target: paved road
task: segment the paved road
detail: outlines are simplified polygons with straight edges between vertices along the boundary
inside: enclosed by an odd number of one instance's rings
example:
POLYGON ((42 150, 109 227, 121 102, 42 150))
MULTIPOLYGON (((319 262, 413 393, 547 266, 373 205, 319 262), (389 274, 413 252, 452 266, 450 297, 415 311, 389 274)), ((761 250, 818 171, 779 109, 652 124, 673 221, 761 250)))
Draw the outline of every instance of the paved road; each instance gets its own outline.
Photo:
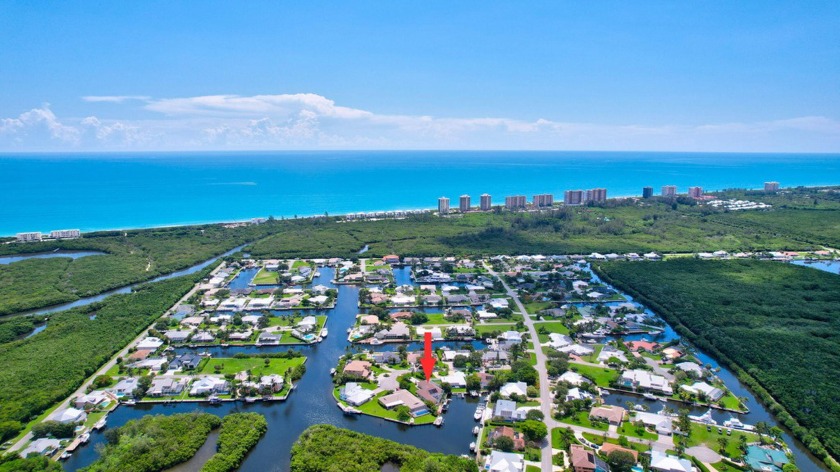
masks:
POLYGON ((508 296, 513 299, 524 319, 524 323, 529 333, 535 348, 536 364, 535 368, 539 375, 541 410, 545 416, 544 421, 549 431, 549 435, 542 448, 542 471, 553 471, 552 459, 551 430, 562 425, 552 417, 552 398, 546 365, 546 358, 540 346, 537 332, 532 319, 519 298, 517 293, 510 288, 507 284, 490 266, 485 263, 485 267, 490 274, 498 278, 502 284, 508 296))
MULTIPOLYGON (((59 404, 66 404, 75 398, 85 394, 88 388, 95 378, 108 372, 116 363, 119 357, 125 357, 128 353, 129 349, 142 339, 148 336, 149 327, 130 342, 92 375, 75 391, 59 404)), ((28 433, 8 449, 11 451, 22 449, 32 438, 32 433, 28 433)), ((190 291, 174 304, 172 308, 176 307, 185 302, 195 294, 199 287, 200 283, 196 283, 190 291)), ((58 408, 45 418, 45 421, 55 418, 63 412, 64 408, 58 408)), ((223 262, 213 270, 210 275, 213 276, 227 264, 223 262)), ((171 312, 170 308, 165 314, 171 312)))

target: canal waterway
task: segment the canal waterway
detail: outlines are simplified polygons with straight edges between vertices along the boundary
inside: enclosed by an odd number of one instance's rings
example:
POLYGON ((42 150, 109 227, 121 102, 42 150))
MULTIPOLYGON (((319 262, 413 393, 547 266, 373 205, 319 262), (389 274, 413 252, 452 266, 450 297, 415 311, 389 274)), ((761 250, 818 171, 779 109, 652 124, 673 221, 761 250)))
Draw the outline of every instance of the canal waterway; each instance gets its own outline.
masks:
POLYGON ((105 255, 105 252, 97 251, 62 251, 57 251, 42 253, 25 254, 10 256, 0 256, 0 265, 5 265, 24 260, 33 259, 62 258, 67 258, 76 259, 89 256, 101 255, 105 255))
MULTIPOLYGON (((148 414, 170 414, 200 410, 223 416, 229 413, 251 411, 263 414, 268 421, 268 431, 242 464, 241 471, 285 472, 289 470, 291 447, 301 432, 311 425, 325 423, 419 447, 430 451, 451 454, 468 454, 468 444, 474 440, 471 431, 475 424, 473 417, 477 399, 454 399, 446 415, 443 427, 425 426, 410 427, 363 415, 347 416, 338 408, 332 395, 332 379, 328 372, 336 365, 338 357, 361 348, 351 345, 346 338, 347 329, 353 326, 358 309, 358 287, 351 285, 334 285, 330 282, 334 273, 332 268, 319 268, 321 275, 312 282, 336 288, 339 294, 336 306, 326 311, 329 336, 320 343, 307 346, 291 347, 307 356, 307 371, 286 402, 230 402, 214 405, 199 403, 182 403, 122 406, 108 415, 108 428, 117 427, 148 414)), ((748 425, 763 421, 771 425, 780 425, 732 373, 703 352, 696 350, 695 354, 701 362, 720 369, 717 374, 735 395, 746 398, 749 413, 735 416, 748 425)), ((98 456, 97 445, 104 443, 104 430, 91 433, 90 443, 76 451, 65 464, 65 470, 73 471, 91 464, 98 456)), ((804 471, 828 470, 786 431, 784 439, 791 448, 799 468, 804 471)), ((238 352, 280 352, 288 350, 290 346, 255 347, 179 348, 178 352, 208 351, 215 357, 229 357, 238 352)), ((608 403, 624 406, 625 402, 646 403, 656 413, 663 407, 662 402, 644 402, 640 397, 615 393, 604 398, 608 403)), ((663 333, 654 339, 663 343, 679 336, 667 324, 663 333)), ((405 269, 396 269, 398 284, 412 283, 405 269)), ((730 418, 731 414, 713 411, 713 417, 720 423, 730 418)), ((396 343, 375 347, 379 350, 397 349, 396 343)), ((706 409, 690 408, 693 414, 702 414, 706 409)), ((420 343, 413 343, 408 349, 420 349, 420 343)), ((676 410, 685 405, 675 403, 669 406, 676 410)), ((638 339, 645 336, 630 336, 623 339, 638 339)), ((464 343, 446 343, 456 348, 464 343)), ((477 348, 483 348, 483 343, 473 342, 477 348)))
POLYGON ((110 290, 94 296, 81 298, 75 301, 56 305, 49 307, 19 312, 10 316, 20 316, 49 314, 89 305, 103 300, 109 296, 115 294, 122 294, 129 293, 135 288, 143 284, 156 282, 172 278, 195 273, 211 265, 220 259, 233 254, 241 250, 246 245, 241 245, 222 254, 187 268, 157 277, 148 281, 136 283, 110 290))

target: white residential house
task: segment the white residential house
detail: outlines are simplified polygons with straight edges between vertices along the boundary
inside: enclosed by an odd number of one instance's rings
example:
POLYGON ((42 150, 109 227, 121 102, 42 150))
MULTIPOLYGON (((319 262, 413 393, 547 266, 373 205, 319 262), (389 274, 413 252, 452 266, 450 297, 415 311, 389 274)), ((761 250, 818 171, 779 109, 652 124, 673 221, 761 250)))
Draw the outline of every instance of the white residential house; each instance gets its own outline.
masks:
POLYGON ((506 331, 501 334, 498 339, 500 347, 504 349, 510 349, 512 346, 517 345, 522 343, 522 334, 516 331, 506 331))
POLYGON ((79 423, 85 421, 88 415, 82 410, 73 407, 69 407, 60 413, 55 419, 58 422, 63 424, 74 423, 79 423))
POLYGON ((137 344, 136 347, 139 350, 150 350, 154 351, 164 344, 162 340, 156 337, 146 337, 137 344))
POLYGON ((484 466, 484 471, 491 472, 523 472, 525 469, 524 456, 520 454, 502 452, 494 450, 486 460, 484 466))
POLYGON ((621 386, 638 390, 645 390, 657 392, 669 395, 673 394, 673 390, 668 381, 663 377, 644 370, 637 369, 633 370, 627 370, 623 372, 619 380, 621 386))
POLYGON ((199 396, 217 393, 225 393, 229 391, 229 383, 223 379, 215 377, 206 376, 194 381, 191 387, 189 394, 192 396, 199 396))
POLYGON ((374 396, 373 390, 364 389, 360 384, 353 382, 348 382, 341 389, 339 393, 340 399, 353 406, 358 406, 367 402, 374 396))
POLYGON ((515 394, 519 396, 527 396, 527 384, 524 382, 510 382, 502 386, 500 390, 500 396, 504 398, 510 398, 510 394, 515 394))

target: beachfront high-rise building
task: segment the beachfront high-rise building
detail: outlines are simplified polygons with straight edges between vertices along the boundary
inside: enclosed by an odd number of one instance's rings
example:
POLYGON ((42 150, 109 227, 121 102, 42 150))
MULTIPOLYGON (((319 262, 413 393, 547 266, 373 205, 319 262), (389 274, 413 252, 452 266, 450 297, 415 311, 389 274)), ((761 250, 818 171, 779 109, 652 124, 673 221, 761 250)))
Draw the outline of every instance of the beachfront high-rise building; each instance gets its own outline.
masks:
POLYGON ((703 189, 704 188, 695 186, 696 187, 689 187, 688 192, 688 196, 692 198, 701 198, 703 195, 703 189))
POLYGON ((42 237, 42 232, 25 232, 23 233, 17 233, 16 236, 17 241, 24 242, 37 241, 41 241, 42 237))
POLYGON ((765 182, 764 185, 764 191, 767 192, 777 192, 779 189, 779 182, 771 181, 773 182, 765 182))
POLYGON ((50 232, 50 237, 56 239, 63 239, 80 238, 80 229, 72 229, 70 230, 54 230, 50 232))
POLYGON ((597 188, 591 189, 586 191, 585 200, 587 202, 605 202, 607 198, 607 189, 603 188, 597 188))
POLYGON ((653 187, 650 187, 648 186, 643 188, 643 198, 651 198, 653 195, 653 187))
POLYGON ((440 197, 438 200, 438 213, 442 215, 444 214, 448 214, 449 210, 449 198, 445 197, 440 197))
POLYGON ((527 199, 525 195, 517 195, 515 196, 507 196, 505 199, 505 205, 507 209, 512 210, 519 209, 523 209, 526 207, 527 199))
POLYGON ((459 199, 459 210, 462 212, 467 212, 470 210, 471 202, 471 197, 468 195, 462 195, 459 199))
POLYGON ((492 206, 492 200, 491 195, 485 193, 481 195, 480 200, 480 209, 483 211, 487 211, 491 210, 492 206))
POLYGON ((661 195, 664 197, 675 197, 677 193, 677 187, 673 185, 666 185, 661 188, 661 195))
POLYGON ((567 190, 564 194, 564 204, 569 205, 580 205, 583 201, 583 190, 567 190))
POLYGON ((533 196, 532 204, 536 207, 551 207, 553 204, 553 194, 539 194, 533 196))

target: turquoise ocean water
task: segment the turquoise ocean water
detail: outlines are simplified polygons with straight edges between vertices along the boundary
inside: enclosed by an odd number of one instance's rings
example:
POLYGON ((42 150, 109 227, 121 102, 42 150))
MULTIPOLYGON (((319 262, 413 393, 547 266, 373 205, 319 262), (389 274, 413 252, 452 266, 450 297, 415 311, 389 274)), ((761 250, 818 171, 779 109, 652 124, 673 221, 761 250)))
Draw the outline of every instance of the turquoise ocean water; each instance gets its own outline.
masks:
POLYGON ((448 196, 456 207, 459 195, 470 194, 477 205, 479 194, 490 193, 495 203, 504 203, 504 195, 552 193, 559 199, 566 189, 607 188, 609 197, 639 195, 643 186, 676 185, 682 193, 695 184, 711 190, 737 187, 760 188, 765 180, 778 180, 784 186, 840 184, 840 155, 788 154, 739 154, 608 152, 365 152, 183 153, 123 154, 0 154, 0 236, 18 232, 73 228, 88 230, 142 227, 237 220, 273 215, 279 217, 435 207, 438 196, 448 196))

